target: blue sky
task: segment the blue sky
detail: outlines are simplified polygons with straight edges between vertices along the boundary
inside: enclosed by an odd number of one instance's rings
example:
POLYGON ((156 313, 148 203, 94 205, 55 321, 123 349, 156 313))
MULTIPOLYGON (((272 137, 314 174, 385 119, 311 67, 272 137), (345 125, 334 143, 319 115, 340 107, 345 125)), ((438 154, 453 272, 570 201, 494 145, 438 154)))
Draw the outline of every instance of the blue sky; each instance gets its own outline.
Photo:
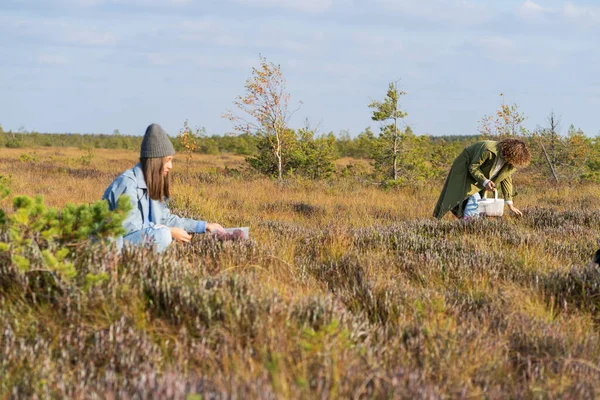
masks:
POLYGON ((551 109, 561 116, 563 133, 571 123, 589 135, 600 133, 600 123, 594 114, 600 110, 600 1, 504 0, 45 0, 0 0, 0 123, 4 129, 52 132, 112 133, 115 128, 126 134, 142 134, 149 123, 158 122, 174 136, 187 118, 192 126, 204 126, 211 135, 231 131, 231 123, 221 117, 243 90, 252 68, 259 65, 259 54, 282 67, 292 104, 304 103, 291 120, 292 127, 301 127, 306 119, 321 132, 348 130, 353 135, 376 123, 371 121, 368 103, 382 99, 390 81, 400 80, 400 88, 409 93, 401 99, 401 107, 409 113, 405 120, 417 134, 476 134, 479 119, 499 108, 501 92, 509 102, 515 102, 527 117, 527 128, 543 125, 551 109))

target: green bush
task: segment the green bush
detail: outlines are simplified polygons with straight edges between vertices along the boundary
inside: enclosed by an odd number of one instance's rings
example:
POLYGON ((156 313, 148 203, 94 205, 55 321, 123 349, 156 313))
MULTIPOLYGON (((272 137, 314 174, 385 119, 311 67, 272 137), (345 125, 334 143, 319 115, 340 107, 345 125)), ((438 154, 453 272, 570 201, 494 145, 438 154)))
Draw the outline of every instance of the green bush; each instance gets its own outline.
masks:
MULTIPOLYGON (((61 210, 46 206, 41 196, 33 199, 27 196, 16 196, 13 200, 14 212, 9 215, 0 209, 0 256, 11 264, 19 273, 24 274, 34 271, 48 272, 54 276, 57 283, 66 282, 74 278, 78 274, 70 260, 79 247, 94 241, 103 242, 109 238, 125 234, 122 223, 132 207, 127 197, 120 197, 116 210, 110 211, 107 202, 103 200, 78 206, 69 204, 61 210)), ((0 186, 0 199, 9 196, 9 190, 4 186, 0 186)))
MULTIPOLYGON (((335 137, 331 135, 314 138, 314 131, 307 129, 294 130, 288 129, 282 139, 282 168, 284 176, 294 175, 312 179, 322 179, 331 176, 335 169, 333 162, 336 158, 335 137)), ((270 176, 277 176, 278 171, 277 160, 273 152, 269 137, 260 137, 257 146, 257 155, 253 157, 247 157, 246 160, 252 168, 261 173, 270 176)))
POLYGON ((22 153, 19 158, 19 161, 25 163, 34 163, 38 161, 40 159, 39 158, 36 152, 32 152, 28 153, 22 153))
POLYGON ((8 140, 7 139, 5 146, 8 148, 19 148, 23 147, 23 146, 20 140, 15 138, 13 138, 8 140))

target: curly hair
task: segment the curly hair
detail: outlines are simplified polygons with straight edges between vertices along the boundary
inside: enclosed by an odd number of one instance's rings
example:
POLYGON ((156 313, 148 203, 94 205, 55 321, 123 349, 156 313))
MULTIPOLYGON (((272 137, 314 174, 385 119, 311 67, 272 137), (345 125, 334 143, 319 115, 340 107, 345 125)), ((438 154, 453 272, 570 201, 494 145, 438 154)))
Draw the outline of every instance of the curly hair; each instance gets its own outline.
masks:
POLYGON ((520 139, 512 138, 506 138, 499 142, 498 145, 499 149, 501 150, 502 156, 508 163, 513 165, 517 167, 522 167, 526 166, 530 163, 531 159, 531 153, 526 143, 520 139))

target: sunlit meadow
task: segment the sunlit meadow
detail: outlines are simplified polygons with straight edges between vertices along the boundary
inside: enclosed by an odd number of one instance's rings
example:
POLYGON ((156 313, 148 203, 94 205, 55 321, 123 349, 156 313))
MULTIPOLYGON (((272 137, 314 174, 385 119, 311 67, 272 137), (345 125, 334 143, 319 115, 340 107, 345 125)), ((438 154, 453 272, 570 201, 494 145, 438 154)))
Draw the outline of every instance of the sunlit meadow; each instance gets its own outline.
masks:
MULTIPOLYGON (((78 276, 106 271, 111 279, 90 289, 77 279, 65 290, 31 291, 37 276, 23 277, 7 266, 0 266, 0 398, 428 398, 595 398, 600 392, 600 268, 589 264, 597 247, 600 189, 597 185, 555 187, 530 178, 525 170, 515 175, 515 205, 525 212, 523 218, 482 219, 477 221, 434 220, 430 217, 442 182, 387 190, 353 176, 324 182, 293 178, 280 183, 249 172, 242 156, 193 156, 188 172, 183 156, 175 159, 172 210, 180 215, 213 221, 229 227, 250 226, 251 240, 220 243, 208 235, 197 235, 190 244, 176 244, 162 256, 145 249, 129 249, 120 254, 96 243, 77 254, 78 276)), ((14 194, 43 195, 46 203, 55 207, 98 200, 111 180, 136 163, 137 151, 40 148, 36 149, 2 149, 0 175, 14 194)), ((1 205, 10 211, 10 198, 1 205)))

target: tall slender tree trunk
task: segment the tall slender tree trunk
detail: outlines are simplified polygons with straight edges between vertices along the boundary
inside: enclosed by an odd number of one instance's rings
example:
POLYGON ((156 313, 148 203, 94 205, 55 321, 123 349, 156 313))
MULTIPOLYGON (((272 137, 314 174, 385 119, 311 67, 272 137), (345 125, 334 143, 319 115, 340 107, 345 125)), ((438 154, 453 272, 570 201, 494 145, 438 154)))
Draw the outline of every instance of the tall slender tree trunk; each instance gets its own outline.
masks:
POLYGON ((398 169, 397 165, 398 157, 398 140, 397 129, 394 136, 393 162, 393 179, 396 180, 398 179, 398 169))
POLYGON ((282 162, 281 145, 281 141, 280 134, 276 132, 277 145, 276 152, 276 156, 278 164, 278 180, 281 181, 282 179, 282 162))
MULTIPOLYGON (((397 165, 398 157, 398 143, 397 114, 397 102, 395 102, 394 105, 394 116, 393 114, 394 122, 394 163, 393 167, 394 173, 394 180, 395 182, 398 178, 398 169, 397 165)), ((396 90, 396 87, 394 82, 394 90, 396 90)))
POLYGON ((540 143, 545 156, 547 162, 549 166, 554 179, 557 184, 559 181, 558 177, 555 170, 553 163, 552 163, 544 145, 541 139, 540 142, 540 143))
POLYGON ((559 119, 556 116, 553 110, 548 117, 550 138, 550 155, 545 147, 543 137, 539 137, 539 140, 546 159, 554 179, 557 184, 559 180, 556 170, 556 145, 558 141, 558 135, 557 131, 560 123, 559 119))

